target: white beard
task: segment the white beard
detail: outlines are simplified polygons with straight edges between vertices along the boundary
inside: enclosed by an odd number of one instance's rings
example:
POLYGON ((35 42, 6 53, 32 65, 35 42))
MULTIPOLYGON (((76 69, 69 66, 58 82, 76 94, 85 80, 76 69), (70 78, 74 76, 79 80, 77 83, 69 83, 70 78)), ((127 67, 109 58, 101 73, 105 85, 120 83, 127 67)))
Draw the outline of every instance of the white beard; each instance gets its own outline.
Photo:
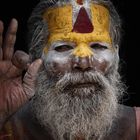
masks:
POLYGON ((110 76, 110 79, 105 77, 97 72, 91 72, 85 73, 83 78, 83 74, 71 74, 69 73, 64 75, 59 81, 55 82, 51 82, 46 75, 47 73, 43 70, 38 77, 38 83, 35 96, 32 105, 33 109, 40 124, 47 130, 51 130, 51 134, 55 140, 74 140, 81 137, 85 140, 100 140, 106 135, 110 132, 114 118, 117 116, 118 101, 118 97, 122 96, 118 92, 123 91, 120 86, 120 89, 117 84, 119 83, 118 79, 114 76, 110 76), (92 82, 93 80, 97 84, 92 87, 88 88, 87 87, 83 88, 77 88, 66 90, 64 89, 69 85, 83 80, 92 82))

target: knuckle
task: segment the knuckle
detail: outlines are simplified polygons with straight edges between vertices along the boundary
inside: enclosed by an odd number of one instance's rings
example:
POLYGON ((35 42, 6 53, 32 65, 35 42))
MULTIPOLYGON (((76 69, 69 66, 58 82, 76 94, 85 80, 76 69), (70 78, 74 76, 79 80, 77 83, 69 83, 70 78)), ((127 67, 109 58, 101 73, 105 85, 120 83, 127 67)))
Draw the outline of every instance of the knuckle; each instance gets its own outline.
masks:
POLYGON ((25 76, 27 80, 28 78, 30 81, 33 77, 30 71, 27 71, 25 76))
POLYGON ((7 43, 8 46, 14 46, 15 45, 15 41, 11 39, 12 40, 8 40, 7 43))

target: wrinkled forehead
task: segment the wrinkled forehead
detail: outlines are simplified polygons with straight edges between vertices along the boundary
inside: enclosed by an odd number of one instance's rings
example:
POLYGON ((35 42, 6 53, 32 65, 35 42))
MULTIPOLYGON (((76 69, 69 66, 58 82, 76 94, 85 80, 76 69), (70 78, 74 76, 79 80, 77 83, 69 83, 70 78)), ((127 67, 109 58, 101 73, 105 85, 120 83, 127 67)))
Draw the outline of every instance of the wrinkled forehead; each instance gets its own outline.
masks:
POLYGON ((79 0, 72 0, 71 3, 62 6, 54 7, 46 9, 46 10, 43 15, 43 19, 47 22, 48 28, 49 33, 55 36, 55 34, 58 38, 57 34, 63 34, 63 36, 67 35, 68 33, 86 36, 87 35, 92 36, 90 37, 96 38, 96 41, 104 40, 103 41, 111 44, 110 31, 109 13, 108 9, 101 5, 90 2, 79 0))

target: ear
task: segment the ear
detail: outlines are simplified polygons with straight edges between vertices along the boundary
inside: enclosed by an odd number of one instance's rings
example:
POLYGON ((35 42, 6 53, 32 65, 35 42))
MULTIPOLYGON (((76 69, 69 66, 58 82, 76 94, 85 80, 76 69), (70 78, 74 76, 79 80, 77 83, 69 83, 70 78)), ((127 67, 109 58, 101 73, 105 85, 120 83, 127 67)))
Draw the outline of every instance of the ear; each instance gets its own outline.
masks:
POLYGON ((118 44, 114 46, 115 48, 115 50, 118 54, 119 52, 119 45, 118 44))
POLYGON ((119 45, 115 45, 115 51, 118 58, 119 60, 119 45))

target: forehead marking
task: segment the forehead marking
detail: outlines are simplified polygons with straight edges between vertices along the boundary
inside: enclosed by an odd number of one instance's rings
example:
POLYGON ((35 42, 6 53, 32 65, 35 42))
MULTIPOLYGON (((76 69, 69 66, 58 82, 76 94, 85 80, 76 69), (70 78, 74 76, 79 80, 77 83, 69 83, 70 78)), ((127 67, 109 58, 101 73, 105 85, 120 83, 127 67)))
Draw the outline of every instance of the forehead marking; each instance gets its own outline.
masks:
POLYGON ((75 23, 73 28, 72 32, 83 33, 89 33, 93 32, 94 27, 93 26, 91 21, 84 7, 83 6, 80 10, 75 23))
MULTIPOLYGON (((86 17, 77 17, 75 24, 73 26, 72 21, 73 7, 70 5, 68 5, 56 8, 50 8, 45 11, 42 16, 43 16, 43 20, 47 22, 48 26, 48 30, 50 34, 49 34, 47 42, 46 47, 47 48, 54 42, 64 40, 62 41, 67 41, 74 42, 79 46, 80 43, 86 43, 87 45, 91 42, 105 42, 111 44, 112 44, 112 41, 109 32, 109 27, 110 23, 109 16, 109 11, 103 6, 95 4, 91 4, 90 6, 91 14, 91 20, 90 18, 86 11, 88 10, 84 8, 84 7, 80 5, 81 7, 78 14, 80 15, 84 15, 86 17), (89 26, 87 30, 86 27, 87 29, 87 24, 83 23, 88 21, 89 26), (85 21, 80 23, 79 21, 85 21), (77 24, 82 24, 78 26, 77 25, 77 24), (86 29, 81 29, 81 28, 85 28, 86 29), (90 33, 85 33, 85 32, 89 32, 90 33), (84 24, 86 24, 85 25, 81 25, 84 24), (89 20, 85 20, 86 19, 87 19, 89 20), (93 26, 94 24, 94 28, 93 26), (79 28, 80 26, 80 30, 79 28)), ((85 45, 82 45, 82 47, 77 47, 82 49, 76 49, 74 53, 74 55, 81 56, 89 55, 88 56, 92 55, 85 45), (83 46, 86 48, 87 49, 83 49, 83 46), (84 50, 86 53, 83 54, 84 50), (78 51, 81 50, 81 52, 78 51)), ((44 50, 47 54, 48 50, 49 49, 45 49, 44 50)))
POLYGON ((83 5, 83 0, 76 0, 77 4, 82 5, 83 5))

